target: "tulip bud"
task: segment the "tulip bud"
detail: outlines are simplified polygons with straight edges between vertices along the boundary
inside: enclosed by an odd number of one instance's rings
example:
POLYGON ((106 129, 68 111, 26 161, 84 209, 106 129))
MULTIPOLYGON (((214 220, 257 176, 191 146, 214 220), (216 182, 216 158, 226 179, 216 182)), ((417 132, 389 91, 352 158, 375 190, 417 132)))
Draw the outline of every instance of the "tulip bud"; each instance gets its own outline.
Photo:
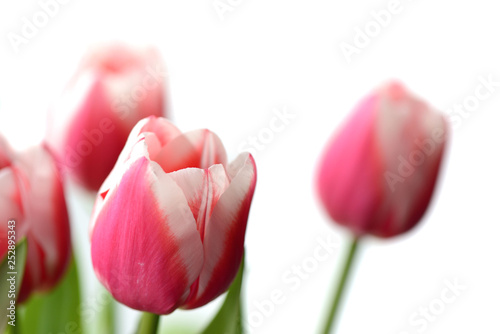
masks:
POLYGON ((118 301, 132 308, 158 314, 167 314, 180 307, 189 309, 202 306, 214 299, 226 290, 236 275, 242 258, 247 220, 256 182, 256 167, 252 156, 247 153, 240 154, 233 162, 227 164, 225 150, 219 138, 212 132, 205 130, 182 133, 166 119, 152 116, 139 122, 132 131, 125 147, 114 168, 100 188, 95 204, 90 226, 92 261, 97 277, 118 301))
POLYGON ((321 201, 331 218, 336 222, 349 228, 358 236, 369 234, 381 237, 390 237, 406 232, 416 225, 425 212, 431 199, 439 170, 448 134, 448 126, 444 117, 428 106, 422 101, 411 95, 399 83, 391 83, 372 94, 363 100, 346 123, 328 144, 320 161, 317 177, 317 188, 321 201))
POLYGON ((113 45, 97 49, 85 59, 60 100, 50 114, 48 128, 47 141, 59 157, 62 164, 79 183, 88 189, 96 191, 110 172, 126 142, 128 135, 135 124, 141 119, 151 115, 160 116, 164 115, 164 92, 166 72, 159 54, 154 49, 134 50, 121 45, 113 45))
POLYGON ((23 237, 27 239, 28 249, 24 276, 18 296, 19 303, 26 300, 32 292, 49 290, 54 287, 63 275, 68 265, 71 253, 70 230, 63 190, 58 169, 52 156, 44 146, 35 147, 18 154, 14 152, 7 146, 5 141, 0 136, 0 157, 4 157, 0 161, 0 260, 6 256, 8 248, 8 235, 15 235, 15 241, 19 242, 23 237), (9 233, 7 221, 15 221, 11 225, 14 229, 15 234, 9 233))

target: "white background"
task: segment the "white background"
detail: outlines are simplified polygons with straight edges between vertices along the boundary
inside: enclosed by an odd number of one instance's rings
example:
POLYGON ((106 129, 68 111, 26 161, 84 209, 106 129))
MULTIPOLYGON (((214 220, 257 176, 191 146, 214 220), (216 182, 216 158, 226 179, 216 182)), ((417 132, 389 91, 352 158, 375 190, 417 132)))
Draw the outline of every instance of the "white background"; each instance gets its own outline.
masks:
MULTIPOLYGON (((389 1, 347 1, 233 0, 232 10, 220 17, 210 1, 118 1, 72 0, 60 7, 58 13, 16 53, 7 36, 9 32, 20 34, 24 16, 29 19, 41 9, 36 0, 1 2, 0 10, 0 130, 15 147, 24 147, 42 140, 47 109, 58 96, 89 45, 116 39, 132 43, 153 44, 161 50, 169 71, 171 117, 182 130, 209 128, 220 135, 232 159, 248 136, 257 135, 270 124, 274 108, 287 108, 297 116, 256 155, 259 177, 247 231, 247 275, 245 281, 245 301, 247 314, 258 311, 255 304, 270 298, 273 289, 283 290, 286 300, 253 329, 253 333, 316 333, 345 249, 341 246, 294 290, 281 277, 295 264, 300 265, 318 246, 317 238, 329 235, 341 239, 343 247, 348 234, 328 221, 316 199, 313 182, 318 157, 326 141, 361 98, 374 88, 393 78, 400 79, 412 91, 439 109, 445 111, 473 96, 481 75, 500 82, 500 60, 498 8, 489 0, 461 1, 401 0, 401 11, 348 63, 339 46, 341 42, 353 43, 356 27, 362 29, 373 20, 370 12, 387 8, 389 1)), ((368 238, 362 248, 339 327, 339 333, 419 333, 410 323, 408 317, 439 298, 447 280, 457 280, 467 287, 426 329, 424 333, 499 333, 500 272, 498 268, 500 249, 499 190, 500 86, 495 91, 453 129, 453 136, 441 179, 432 204, 421 224, 407 235, 387 241, 368 238)), ((193 328, 201 328, 218 306, 219 300, 198 311, 177 311, 162 322, 171 325, 188 320, 193 328)), ((73 195, 72 208, 77 242, 88 247, 85 208, 73 195)), ((124 333, 131 333, 136 318, 122 315, 124 333)), ((89 269, 83 279, 87 281, 94 275, 89 269)), ((85 283, 87 293, 94 284, 85 283)))

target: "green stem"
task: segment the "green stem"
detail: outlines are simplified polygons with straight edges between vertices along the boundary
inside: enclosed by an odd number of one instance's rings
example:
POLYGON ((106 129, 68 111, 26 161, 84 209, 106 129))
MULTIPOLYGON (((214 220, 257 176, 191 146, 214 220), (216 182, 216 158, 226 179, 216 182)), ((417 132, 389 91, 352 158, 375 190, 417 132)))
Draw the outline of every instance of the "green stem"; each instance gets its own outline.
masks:
POLYGON ((353 237, 350 242, 348 255, 345 261, 342 274, 339 282, 335 291, 335 295, 333 299, 327 319, 325 323, 323 332, 322 333, 326 334, 330 334, 335 323, 336 317, 338 313, 339 307, 345 288, 352 266, 355 255, 358 248, 359 238, 353 237))
POLYGON ((142 315, 139 325, 138 329, 137 334, 156 334, 157 332, 159 320, 159 315, 151 313, 144 312, 142 315))
POLYGON ((19 327, 18 329, 19 323, 19 322, 16 318, 16 324, 15 326, 7 325, 8 328, 7 329, 5 332, 9 334, 16 334, 20 332, 19 327))
POLYGON ((115 301, 109 292, 103 288, 101 288, 101 292, 106 298, 106 304, 104 305, 104 309, 100 312, 98 322, 99 326, 99 330, 105 333, 111 334, 115 333, 115 301))

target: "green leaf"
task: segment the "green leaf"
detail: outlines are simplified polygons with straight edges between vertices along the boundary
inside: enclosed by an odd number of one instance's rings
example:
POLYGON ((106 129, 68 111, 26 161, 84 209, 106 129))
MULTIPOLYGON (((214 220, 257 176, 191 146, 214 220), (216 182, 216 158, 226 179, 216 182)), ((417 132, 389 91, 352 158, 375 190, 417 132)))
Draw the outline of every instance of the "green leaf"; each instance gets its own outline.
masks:
POLYGON ((220 309, 212 321, 201 334, 240 334, 244 333, 242 325, 242 311, 240 295, 244 268, 244 257, 243 257, 240 268, 236 277, 229 289, 224 302, 220 309))
MULTIPOLYGON (((23 238, 16 244, 14 253, 8 251, 7 253, 0 263, 0 278, 2 283, 0 285, 0 306, 1 310, 0 315, 0 331, 3 332, 7 323, 11 321, 7 316, 9 311, 6 309, 13 306, 10 305, 19 294, 20 289, 25 267, 27 254, 27 242, 25 238, 23 238), (6 280, 14 278, 15 291, 10 291, 11 284, 6 280)), ((18 325, 18 313, 17 311, 18 305, 15 303, 15 325, 18 325)))
POLYGON ((46 294, 33 295, 28 302, 23 308, 23 313, 22 322, 20 327, 21 333, 26 334, 69 333, 82 333, 80 314, 80 291, 76 261, 73 257, 66 273, 62 280, 55 289, 46 294))

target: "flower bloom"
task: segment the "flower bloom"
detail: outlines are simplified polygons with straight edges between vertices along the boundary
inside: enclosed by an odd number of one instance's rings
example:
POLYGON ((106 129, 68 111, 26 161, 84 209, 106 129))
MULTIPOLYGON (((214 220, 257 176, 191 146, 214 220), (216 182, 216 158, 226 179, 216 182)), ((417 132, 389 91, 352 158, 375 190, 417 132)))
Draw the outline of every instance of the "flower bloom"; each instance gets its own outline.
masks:
POLYGON ((152 116, 139 122, 132 131, 116 165, 99 190, 91 220, 91 253, 94 269, 98 278, 117 300, 132 308, 158 314, 167 314, 179 307, 188 309, 202 306, 214 299, 227 289, 237 273, 242 257, 247 220, 256 182, 256 167, 252 156, 248 153, 242 153, 231 163, 227 165, 225 150, 219 138, 212 132, 205 130, 182 133, 166 119, 152 116))
POLYGON ((63 275, 69 263, 71 252, 70 230, 65 200, 59 173, 54 160, 48 150, 42 146, 38 146, 21 153, 13 152, 4 139, 0 136, 0 222, 0 260, 7 256, 8 244, 8 236, 17 243, 23 238, 27 238, 28 250, 24 276, 18 296, 18 303, 26 300, 33 291, 45 291, 53 288, 63 275), (7 226, 13 226, 14 234, 7 226))
POLYGON ((160 116, 164 114, 165 69, 159 55, 154 49, 136 50, 120 45, 111 45, 96 50, 86 58, 50 114, 48 127, 47 140, 75 180, 88 189, 96 191, 110 172, 126 142, 129 133, 138 121, 150 115, 160 116))
POLYGON ((407 231, 417 224, 426 210, 431 199, 440 167, 448 132, 448 126, 444 117, 410 94, 398 83, 391 83, 375 92, 363 100, 343 127, 328 144, 320 161, 317 177, 317 189, 322 203, 333 220, 349 228, 358 236, 369 234, 381 237, 391 237, 407 231))

